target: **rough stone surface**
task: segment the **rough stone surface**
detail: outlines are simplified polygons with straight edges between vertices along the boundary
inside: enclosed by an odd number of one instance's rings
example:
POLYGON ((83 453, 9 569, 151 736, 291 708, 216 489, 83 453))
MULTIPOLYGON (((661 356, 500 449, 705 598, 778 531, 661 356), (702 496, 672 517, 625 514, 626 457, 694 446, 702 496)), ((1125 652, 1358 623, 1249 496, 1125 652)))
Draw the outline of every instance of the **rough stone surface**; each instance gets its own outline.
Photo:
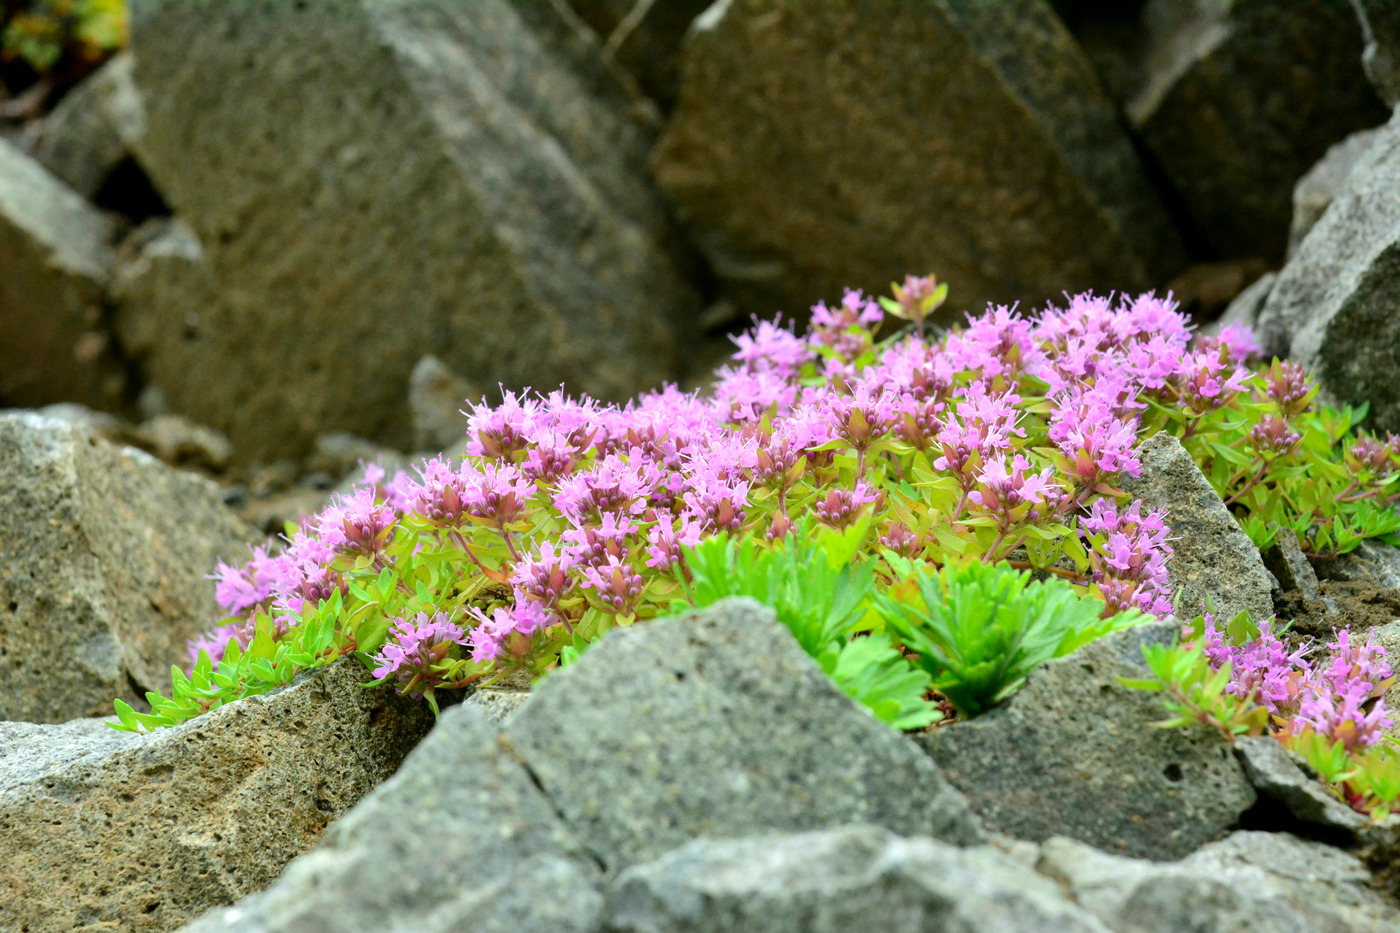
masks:
POLYGON ((1218 322, 1206 328, 1208 333, 1218 333, 1221 328, 1227 325, 1236 324, 1253 329, 1259 314, 1277 278, 1276 272, 1268 272, 1261 276, 1245 289, 1228 305, 1218 322))
POLYGON ((1213 603, 1217 617, 1231 618, 1242 609, 1248 609, 1253 619, 1263 619, 1273 614, 1270 577, 1257 548, 1246 535, 1177 438, 1161 432, 1141 444, 1142 476, 1123 478, 1122 487, 1149 508, 1166 508, 1166 521, 1171 530, 1173 554, 1168 563, 1173 592, 1179 592, 1179 615, 1190 618, 1204 611, 1208 599, 1213 603))
POLYGON ((1167 716, 1159 695, 1121 686, 1115 677, 1148 677, 1141 655, 1143 644, 1170 642, 1176 625, 1163 622, 1136 628, 1097 641, 1032 673, 1023 688, 1001 705, 975 719, 918 735, 919 741, 947 776, 967 797, 988 828, 1034 842, 1062 834, 1114 852, 1151 859, 1177 859, 1224 835, 1256 799, 1226 740, 1205 726, 1167 731, 1152 728, 1167 716))
POLYGON ((1366 45, 1362 60, 1367 74, 1380 97, 1393 107, 1400 103, 1400 7, 1391 0, 1351 0, 1361 22, 1366 45))
POLYGON ((586 27, 556 2, 335 0, 310 4, 141 0, 132 4, 132 44, 147 123, 136 156, 161 194, 194 235, 179 262, 150 262, 126 279, 117 321, 124 342, 179 412, 228 434, 242 460, 307 452, 318 433, 347 429, 402 448, 410 441, 404 387, 415 363, 428 352, 483 383, 556 385, 616 400, 670 376, 677 365, 676 341, 700 307, 659 199, 645 182, 645 162, 653 137, 586 27))
POLYGON ((1247 777, 1260 796, 1283 806, 1289 815, 1305 824, 1325 830, 1336 831, 1349 835, 1367 823, 1367 818, 1344 804, 1331 794, 1327 793, 1315 778, 1305 773, 1294 759, 1275 738, 1269 736, 1245 737, 1235 740, 1234 749, 1247 777))
POLYGON ((114 224, 12 143, 0 138, 0 293, 0 321, 4 321, 5 337, 0 342, 0 404, 32 407, 58 401, 76 401, 107 409, 121 408, 126 390, 126 372, 115 355, 103 315, 103 294, 113 261, 109 243, 114 224))
POLYGON ((292 863, 273 887, 230 908, 210 914, 184 929, 189 933, 424 933, 569 933, 596 930, 603 898, 596 886, 600 873, 542 795, 504 737, 474 708, 464 705, 445 711, 440 722, 393 776, 328 831, 316 849, 292 863))
POLYGON ((1183 261, 1179 243, 1090 67, 1050 7, 1040 0, 831 3, 813 4, 787 0, 737 0, 716 4, 696 19, 685 41, 680 99, 655 156, 656 176, 741 312, 804 314, 816 299, 838 300, 844 286, 885 293, 891 280, 932 270, 953 286, 946 312, 981 308, 987 300, 1029 303, 1089 287, 1130 289, 1167 278, 1183 261))
POLYGON ((110 713, 114 696, 139 704, 146 691, 168 688, 170 666, 186 660, 185 641, 218 618, 213 585, 206 577, 219 557, 238 558, 254 535, 223 507, 218 487, 208 480, 171 469, 138 449, 116 447, 71 424, 27 412, 0 414, 0 719, 49 722, 110 713))
POLYGON ((1355 550, 1336 558, 1316 561, 1313 565, 1319 579, 1340 582, 1358 582, 1384 589, 1400 589, 1400 549, 1372 540, 1365 540, 1355 550))
POLYGON ((179 415, 159 415, 140 424, 134 432, 134 440, 141 447, 167 463, 193 466, 213 472, 222 472, 228 465, 232 455, 231 443, 223 434, 205 426, 194 423, 179 415))
POLYGON ((1066 893, 1118 933, 1276 933, 1282 931, 1334 931, 1350 933, 1382 933, 1400 926, 1400 914, 1370 889, 1366 867, 1353 856, 1329 846, 1278 833, 1238 832, 1174 864, 1149 863, 1110 855, 1065 838, 1045 842, 1037 869, 1062 884, 1066 893))
POLYGON ((1079 933, 1108 933, 1097 920, 1065 898, 1056 885, 1004 854, 989 847, 960 848, 928 838, 900 838, 883 829, 863 824, 815 832, 721 840, 697 840, 652 862, 630 868, 615 883, 609 897, 609 933, 659 933, 682 930, 698 933, 833 933, 864 929, 903 933, 1052 930, 1079 933))
POLYGON ((1280 275, 1259 318, 1259 340, 1267 354, 1289 357, 1315 370, 1325 401, 1371 404, 1370 424, 1381 430, 1400 430, 1400 382, 1391 377, 1400 367, 1400 318, 1393 313, 1400 290, 1400 116, 1388 123, 1356 164, 1339 192, 1280 275))
POLYGON ((1388 116, 1360 68, 1362 40, 1357 19, 1344 4, 1330 0, 1278 3, 1249 0, 1147 0, 1141 15, 1144 54, 1124 48, 1123 53, 1141 62, 1135 93, 1124 103, 1130 122, 1180 198, 1200 237, 1218 257, 1262 256, 1276 260, 1284 255, 1292 207, 1289 199, 1294 184, 1331 145, 1351 133, 1380 123, 1388 116))
POLYGON ((646 2, 635 0, 569 0, 578 15, 595 30, 617 62, 635 77, 642 90, 664 108, 669 109, 674 103, 679 90, 679 65, 682 40, 692 21, 712 4, 713 0, 670 0, 646 2))
POLYGON ((414 450, 444 451, 465 440, 467 423, 463 411, 469 403, 480 401, 484 395, 465 379, 450 369, 435 356, 429 355, 422 358, 415 366, 409 379, 409 407, 412 424, 414 450))
POLYGON ((132 79, 133 61, 130 52, 122 52, 64 96, 54 110, 40 124, 32 148, 33 157, 84 198, 93 198, 123 160, 129 159, 144 129, 144 110, 132 79))
POLYGON ((304 675, 288 689, 227 705, 181 726, 142 736, 122 736, 90 720, 51 726, 8 724, 0 728, 0 891, 0 929, 44 933, 83 930, 164 931, 272 883, 288 861, 312 845, 326 827, 390 774, 431 724, 431 714, 420 703, 395 697, 391 688, 364 689, 365 671, 356 660, 304 675))
POLYGON ((1288 256, 1292 256, 1301 242, 1325 211, 1344 184, 1348 175, 1380 133, 1379 127, 1353 133, 1331 147, 1323 157, 1298 181, 1293 190, 1293 214, 1289 234, 1288 256))
POLYGON ((507 734, 557 808, 609 872, 653 858, 697 836, 737 836, 758 832, 819 829, 859 821, 963 844, 979 841, 980 831, 966 804, 911 742, 875 719, 836 688, 767 608, 736 598, 699 613, 611 632, 573 664, 545 679, 509 721, 507 734))
POLYGON ((1295 533, 1286 528, 1280 530, 1275 544, 1262 553, 1266 567, 1285 591, 1296 590, 1307 600, 1317 600, 1320 595, 1318 577, 1302 550, 1295 533))

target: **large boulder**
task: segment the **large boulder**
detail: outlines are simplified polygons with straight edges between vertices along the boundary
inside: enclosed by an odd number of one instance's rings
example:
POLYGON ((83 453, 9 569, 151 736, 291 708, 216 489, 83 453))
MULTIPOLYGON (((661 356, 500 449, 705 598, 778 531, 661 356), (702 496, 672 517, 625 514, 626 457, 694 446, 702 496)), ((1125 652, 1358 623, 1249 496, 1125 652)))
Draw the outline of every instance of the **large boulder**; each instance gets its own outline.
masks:
POLYGON ((559 818, 509 744, 476 708, 464 705, 446 711, 435 728, 392 777, 328 831, 316 849, 292 863, 275 885, 229 909, 213 912, 186 928, 187 933, 454 933, 583 933, 597 929, 603 898, 597 886, 601 873, 559 818))
POLYGON ((698 836, 738 836, 757 832, 819 829, 859 821, 963 844, 978 841, 981 833, 965 802, 913 743, 879 721, 839 690, 768 610, 748 600, 728 600, 700 613, 610 632, 575 663, 546 679, 507 721, 507 734, 548 797, 609 872, 655 857, 698 836))
POLYGON ((390 774, 432 723, 425 705, 395 695, 391 687, 363 689, 367 674, 357 660, 349 659, 304 675, 286 689, 223 706, 188 723, 141 736, 113 732, 104 721, 83 720, 56 725, 0 723, 0 912, 0 929, 41 933, 67 933, 74 930, 124 930, 143 933, 171 930, 211 909, 266 887, 333 822, 390 774))
POLYGON ((1035 842, 1064 835, 1116 853, 1157 860, 1180 858, 1233 829, 1257 798, 1226 740, 1205 725, 1165 732, 1153 726, 1169 716, 1158 694, 1127 688, 1116 679, 1149 677, 1141 655, 1145 644, 1170 642, 1177 632, 1174 623, 1154 623, 1101 639, 1032 673, 1022 689, 997 708, 970 721, 950 724, 917 737, 950 781, 964 793, 990 829, 1035 842))
POLYGON ((127 374, 112 344, 102 306, 113 259, 109 241, 114 232, 113 222, 13 144, 0 137, 0 322, 5 332, 0 344, 0 405, 31 407, 59 401, 83 402, 100 408, 119 409, 126 403, 127 374))
POLYGON ((1258 621, 1273 615, 1272 580, 1259 551, 1229 511, 1180 441, 1164 431, 1144 441, 1140 448, 1141 476, 1125 476, 1121 486, 1150 509, 1165 508, 1173 552, 1168 562, 1171 585, 1179 600, 1178 612, 1187 619, 1205 611, 1209 602, 1218 618, 1229 619, 1244 608, 1258 621))
POLYGON ((720 840, 700 839, 648 863, 629 869, 615 883, 609 897, 607 930, 611 933, 657 933, 680 930, 697 933, 833 933, 864 929, 893 933, 1054 930, 1066 933, 1107 933, 1095 918, 1065 898, 1058 886, 1007 855, 989 847, 961 848, 927 838, 904 838, 870 825, 854 825, 821 831, 720 840))
POLYGON ((118 323, 124 342, 176 410, 226 433, 243 460, 306 452, 317 434, 344 429, 405 448, 411 438, 403 389, 416 362, 429 352, 480 384, 557 385, 618 399, 672 375, 678 339, 699 305, 659 200, 643 179, 652 136, 592 36, 562 2, 330 0, 312 3, 226 3, 213 0, 139 0, 131 5, 135 83, 144 100, 145 129, 136 146, 139 162, 187 229, 166 251, 124 277, 118 323))
POLYGON ((1388 114, 1367 81, 1359 60, 1364 45, 1355 15, 1339 0, 1146 0, 1139 17, 1140 40, 1107 50, 1127 60, 1126 69, 1133 73, 1124 102, 1127 116, 1194 226, 1193 234, 1216 256, 1282 258, 1287 243, 1293 185, 1332 145, 1350 133, 1381 123, 1388 114))
POLYGON ((1400 119, 1390 120, 1352 169, 1344 185, 1280 273, 1259 316, 1257 334, 1266 353, 1293 358, 1314 370, 1328 402, 1370 403, 1370 423, 1380 430, 1400 430, 1400 382, 1392 377, 1400 368, 1400 319, 1393 313, 1400 298, 1400 119))
POLYGON ((796 0, 734 0, 716 4, 694 21, 684 46, 680 99, 655 156, 655 175, 740 310, 803 315, 815 300, 837 298, 846 286, 881 292, 906 273, 934 271, 953 286, 948 310, 980 309, 987 300, 1028 303, 1087 288, 1139 289, 1169 277, 1183 261, 1179 243, 1086 59, 1044 0, 963 0, 803 3, 796 0))
POLYGON ((139 705, 146 691, 169 687, 170 665, 187 661, 185 641, 218 618, 213 585, 206 577, 220 556, 232 561, 246 554, 246 543, 256 536, 223 506, 219 488, 211 481, 169 468, 141 450, 113 446, 73 425, 27 412, 0 414, 0 719, 52 722, 111 712, 115 696, 139 705))
POLYGON ((1363 56, 1363 65, 1376 90, 1385 101, 1393 107, 1400 103, 1400 6, 1390 0, 1351 0, 1361 21, 1366 44, 1363 56))

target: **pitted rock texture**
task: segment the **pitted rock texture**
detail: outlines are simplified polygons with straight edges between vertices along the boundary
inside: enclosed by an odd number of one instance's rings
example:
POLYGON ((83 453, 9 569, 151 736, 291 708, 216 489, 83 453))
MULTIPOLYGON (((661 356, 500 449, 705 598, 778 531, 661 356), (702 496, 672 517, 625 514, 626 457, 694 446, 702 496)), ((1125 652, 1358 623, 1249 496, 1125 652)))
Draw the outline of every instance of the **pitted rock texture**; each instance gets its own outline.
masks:
POLYGON ((1289 233, 1288 257, 1291 257, 1344 185, 1351 171, 1380 134, 1380 127, 1353 133, 1331 147, 1323 157, 1295 184, 1293 191, 1293 215, 1289 233))
POLYGON ((1257 799, 1227 741, 1205 726, 1167 731, 1152 728, 1168 716, 1159 695, 1122 686, 1116 677, 1141 678, 1150 676, 1141 659, 1144 644, 1169 642, 1175 635, 1175 624, 1162 621, 1105 637, 1032 673, 1021 690, 983 716, 918 735, 918 740, 991 830, 1038 842, 1061 834, 1114 853, 1159 860, 1180 858, 1225 835, 1257 799))
POLYGON ((558 385, 617 400, 674 375, 678 344, 700 304, 688 280, 690 263, 644 175, 654 125, 639 113, 589 30, 558 0, 514 4, 503 0, 326 0, 314 3, 228 3, 211 0, 138 0, 132 4, 132 44, 146 121, 136 158, 193 238, 171 261, 147 262, 122 274, 117 324, 124 343, 178 412, 226 433, 241 459, 304 453, 323 431, 350 430, 403 449, 411 439, 404 389, 416 362, 430 352, 480 385, 558 385))
POLYGON ((29 412, 0 414, 0 719, 49 722, 110 713, 115 696, 139 705, 147 690, 168 689, 171 665, 187 662, 186 639, 206 629, 220 616, 209 574, 220 556, 232 561, 247 555, 246 543, 257 536, 224 508, 218 487, 207 479, 172 469, 139 449, 115 447, 74 425, 29 412))
POLYGON ((0 322, 4 322, 4 339, 0 341, 0 406, 37 406, 60 401, 80 402, 101 408, 120 409, 126 403, 127 373, 112 345, 103 305, 113 259, 109 241, 116 229, 113 222, 12 143, 0 137, 0 322))
POLYGON ((180 726, 136 737, 112 732, 104 722, 84 721, 56 725, 0 724, 0 893, 0 929, 41 933, 69 933, 76 930, 166 931, 272 883, 289 861, 315 843, 323 829, 391 774, 431 724, 431 713, 420 703, 395 696, 391 688, 363 689, 367 674, 357 660, 351 659, 307 674, 278 692, 229 704, 180 726))
POLYGON ((806 830, 862 821, 962 844, 980 841, 980 830, 966 803, 911 741, 878 721, 836 687, 768 610, 749 600, 732 599, 700 612, 610 632, 574 663, 544 680, 507 722, 507 734, 555 806, 609 872, 654 857, 697 836, 729 836, 765 830, 806 830))
POLYGON ((540 792, 508 741, 473 707, 466 704, 445 711, 440 722, 393 776, 333 826, 314 850, 294 861, 274 886, 228 909, 213 912, 186 928, 187 933, 528 933, 581 933, 596 930, 603 899, 597 887, 601 874, 540 792))
POLYGON ((1144 510, 1165 508, 1173 552, 1168 562, 1172 591, 1179 596, 1178 613, 1189 619, 1204 612, 1209 601, 1217 618, 1230 619, 1243 608, 1249 610, 1253 619, 1261 620, 1273 614, 1272 581, 1257 547, 1253 544, 1178 439, 1164 431, 1144 441, 1140 446, 1141 476, 1123 476, 1121 485, 1130 495, 1143 501, 1144 510))
POLYGON ((953 286, 945 313, 982 308, 986 301, 1029 303, 1092 287, 1134 289, 1170 276, 1184 260, 1179 242, 1088 62, 1044 0, 812 3, 793 0, 736 0, 714 4, 694 21, 684 43, 680 100, 655 155, 656 178, 706 256, 730 299, 745 313, 804 315, 816 300, 837 300, 846 286, 884 294, 892 280, 932 270, 953 286))

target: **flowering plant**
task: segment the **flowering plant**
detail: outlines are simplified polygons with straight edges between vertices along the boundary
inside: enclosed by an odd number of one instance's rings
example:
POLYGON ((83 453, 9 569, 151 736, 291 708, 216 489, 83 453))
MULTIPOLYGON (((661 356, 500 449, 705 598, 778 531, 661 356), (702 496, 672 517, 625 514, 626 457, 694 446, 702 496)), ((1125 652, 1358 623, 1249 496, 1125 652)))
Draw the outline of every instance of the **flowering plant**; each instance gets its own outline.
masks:
MULTIPOLYGON (((1241 478, 1223 468, 1254 434, 1276 408, 1311 432, 1295 380, 1276 392, 1244 365, 1253 348, 1247 333, 1227 329, 1218 339, 1197 341, 1168 299, 1078 296, 1031 319, 999 306, 934 339, 912 327, 881 338, 882 305, 851 290, 838 306, 817 305, 806 334, 767 320, 736 340, 737 350, 707 398, 666 388, 619 407, 567 396, 505 393, 501 405, 472 405, 467 424, 470 451, 461 461, 429 458, 413 476, 368 469, 363 487, 293 529, 280 552, 257 548, 244 566, 219 565, 218 598, 230 618, 191 646, 192 665, 234 686, 197 695, 200 709, 238 698, 253 680, 249 648, 263 631, 274 645, 301 644, 306 620, 335 615, 329 641, 311 656, 319 664, 353 651, 378 677, 435 704, 435 691, 481 685, 521 672, 538 677, 609 629, 661 615, 695 577, 685 550, 719 535, 743 536, 775 548, 802 521, 839 532, 868 526, 855 557, 916 569, 979 561, 1052 575, 1101 602, 1104 619, 1132 610, 1164 617, 1172 612, 1166 560, 1171 551, 1163 513, 1145 509, 1117 488, 1120 475, 1139 473, 1138 439, 1163 428, 1181 435, 1226 491, 1245 520, 1270 507, 1268 492, 1297 477, 1278 462, 1292 442, 1269 421, 1252 451, 1268 449, 1262 479, 1241 478)), ((909 279, 894 302, 916 325, 945 295, 931 280, 909 279)), ((174 700, 151 693, 152 713, 132 721, 142 728, 189 718, 188 684, 177 679, 174 700)), ((308 655, 299 651, 258 659, 286 680, 308 655)), ((1314 522, 1311 500, 1291 501, 1302 521, 1314 522)))

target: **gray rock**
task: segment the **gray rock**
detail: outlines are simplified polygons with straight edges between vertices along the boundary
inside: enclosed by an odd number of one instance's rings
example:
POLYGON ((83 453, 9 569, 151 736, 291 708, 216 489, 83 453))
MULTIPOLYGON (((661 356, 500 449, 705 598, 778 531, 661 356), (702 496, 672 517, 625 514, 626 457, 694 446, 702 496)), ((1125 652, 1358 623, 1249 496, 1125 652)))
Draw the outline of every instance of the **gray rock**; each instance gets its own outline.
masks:
POLYGON ((135 431, 135 443, 169 464, 195 466, 215 473, 221 472, 228 466, 232 456, 232 448, 228 438, 219 432, 178 415, 159 415, 141 424, 135 431))
POLYGON ((0 414, 0 719, 52 722, 112 712, 115 696, 139 704, 146 691, 168 688, 170 665, 186 662, 185 639, 205 630, 217 616, 213 584, 206 578, 219 556, 237 560, 255 535, 223 507, 219 487, 204 478, 173 470, 134 447, 120 449, 72 425, 27 412, 0 414))
POLYGON ((463 702, 478 709, 486 720, 499 727, 504 728, 511 717, 523 706, 530 696, 530 690, 501 686, 494 686, 489 688, 474 691, 465 698, 463 702))
POLYGON ((1371 403, 1369 424, 1378 430, 1400 430, 1400 384, 1390 376, 1400 368, 1400 339, 1394 327, 1395 294, 1400 293, 1400 119, 1392 119, 1354 167, 1342 189, 1281 273, 1259 318, 1259 338, 1268 353, 1291 358, 1313 369, 1322 388, 1322 398, 1330 402, 1371 403))
POLYGON ((326 827, 390 774, 432 723, 424 705, 394 695, 391 688, 363 689, 366 673, 356 660, 305 674, 287 689, 223 706, 184 725, 140 736, 115 733, 104 722, 84 721, 51 726, 0 725, 0 830, 6 842, 0 854, 0 928, 42 933, 94 930, 164 931, 272 883, 290 860, 312 845, 326 827))
POLYGON ((999 851, 983 846, 965 849, 927 838, 901 838, 875 826, 855 825, 814 832, 720 840, 699 839, 651 862, 626 870, 611 888, 606 929, 618 933, 662 933, 666 931, 783 933, 821 933, 867 929, 901 933, 972 931, 999 933, 1042 930, 1107 933, 1107 928, 1064 897, 1056 885, 999 851))
POLYGON ((1259 933, 1343 931, 1350 933, 1380 933, 1398 928, 1400 914, 1371 890, 1365 866, 1357 858, 1332 847, 1282 834, 1239 831, 1175 864, 1149 863, 1106 854, 1069 839, 1052 839, 1043 845, 1038 870, 1063 884, 1066 893, 1117 933, 1259 933))
POLYGON ((1359 61, 1363 41, 1355 16, 1340 2, 1275 3, 1256 0, 1148 0, 1141 16, 1146 55, 1124 50, 1141 62, 1136 92, 1124 105, 1131 123, 1178 195, 1199 233, 1219 257, 1283 257, 1287 240, 1293 184, 1340 138, 1383 121, 1388 114, 1367 82, 1359 61))
POLYGON ((535 785, 508 741, 475 709, 464 705, 445 711, 439 723, 393 776, 328 831, 316 849, 292 863, 274 886, 232 908, 207 915, 184 929, 189 933, 429 933, 570 933, 597 930, 603 899, 597 887, 600 874, 535 785))
POLYGON ((1363 65, 1373 85, 1382 98, 1393 107, 1400 103, 1400 8, 1390 0, 1351 0, 1361 22, 1366 45, 1363 54, 1363 65))
POLYGON ((1327 150, 1326 154, 1295 184, 1293 191, 1293 214, 1290 228, 1287 255, 1291 258, 1299 245, 1325 211, 1344 184, 1348 175, 1380 133, 1380 127, 1354 132, 1327 150))
POLYGON ((838 690, 769 611, 750 600, 728 600, 702 612, 611 632, 569 667, 548 676, 509 721, 507 733, 552 802, 609 872, 655 857, 698 836, 730 836, 824 828, 859 821, 963 844, 979 841, 980 831, 966 804, 911 742, 880 722, 838 690))
POLYGON ((113 259, 108 241, 114 230, 112 220, 94 208, 16 146, 0 138, 0 314, 6 337, 0 344, 0 404, 30 407, 61 401, 75 401, 106 409, 122 408, 127 376, 114 350, 103 314, 103 296, 113 259))
POLYGON ((64 96, 56 107, 39 125, 31 152, 37 160, 80 195, 89 199, 96 195, 118 165, 130 157, 144 129, 143 106, 132 79, 133 63, 130 52, 122 52, 64 96))
POLYGON ((1316 561, 1313 566, 1319 579, 1329 581, 1364 583, 1382 589, 1400 589, 1400 549, 1374 540, 1367 540, 1362 542, 1358 548, 1339 557, 1316 561))
POLYGON ((604 47, 637 81, 643 91, 664 108, 669 109, 674 103, 679 90, 679 68, 682 39, 693 20, 712 4, 712 0, 569 0, 577 14, 604 39, 604 47))
POLYGON ((995 301, 1028 303, 1091 287, 1135 288, 1167 278, 1185 261, 1175 235, 1085 57, 1043 0, 827 3, 816 5, 789 0, 735 0, 716 4, 695 20, 684 44, 681 96, 655 156, 655 176, 710 261, 728 296, 744 312, 804 314, 813 301, 838 299, 844 286, 884 293, 892 280, 932 270, 952 285, 947 314, 995 301))
POLYGON ((1203 612, 1209 599, 1218 618, 1230 619, 1243 608, 1257 621, 1273 615, 1270 577, 1257 548, 1241 528, 1177 438, 1161 432, 1141 444, 1142 474, 1138 477, 1124 476, 1121 485, 1129 494, 1142 500, 1146 508, 1165 508, 1173 552, 1168 564, 1172 589, 1178 594, 1178 614, 1188 619, 1203 612))
POLYGON ((1358 839, 1353 851, 1370 868, 1375 886, 1393 899, 1400 900, 1400 815, 1393 814, 1363 827, 1358 833, 1358 839))
POLYGON ((466 418, 462 413, 467 403, 480 401, 484 394, 467 380, 451 370, 434 355, 423 356, 415 366, 409 380, 409 409, 412 422, 414 450, 444 451, 462 442, 466 434, 466 418))
POLYGON ((1228 305, 1218 322, 1207 327, 1207 333, 1217 334, 1225 325, 1239 325, 1253 329, 1259 314, 1277 277, 1276 273, 1268 272, 1261 276, 1245 289, 1228 305))
POLYGON ((45 406, 37 412, 44 417, 69 423, 87 432, 110 442, 123 445, 131 442, 134 429, 130 423, 108 412, 98 411, 78 403, 61 402, 45 406))
POLYGON ((1270 736, 1244 736, 1235 740, 1234 749, 1247 777, 1260 796, 1283 806, 1292 817, 1305 824, 1325 830, 1338 831, 1346 835, 1353 834, 1368 822, 1367 818, 1325 791, 1316 778, 1305 773, 1297 762, 1277 740, 1270 736))
POLYGON ((1266 567, 1285 591, 1292 590, 1298 591, 1307 600, 1318 600, 1320 595, 1318 577, 1302 550, 1295 533, 1289 528, 1280 529, 1276 542, 1261 554, 1266 567))
POLYGON ((1205 726, 1163 732, 1152 725, 1168 717, 1159 694, 1122 687, 1116 677, 1148 677, 1141 653, 1144 644, 1170 642, 1176 626, 1166 621, 1133 629, 1097 641, 1032 673, 1023 688, 1001 705, 975 719, 948 725, 916 737, 949 779, 969 800, 990 829, 1037 842, 1060 834, 1121 854, 1153 859, 1177 859, 1224 835, 1257 799, 1226 741, 1205 726))
POLYGON ((390 477, 399 470, 409 468, 412 463, 411 458, 399 451, 388 448, 353 434, 342 432, 320 435, 316 440, 313 452, 306 461, 307 469, 325 473, 337 479, 357 484, 363 479, 365 466, 372 464, 381 466, 390 477))
POLYGON ((403 391, 414 365, 428 352, 485 383, 558 385, 616 400, 670 376, 677 365, 677 340, 699 309, 684 256, 643 170, 654 137, 583 23, 553 2, 337 0, 312 4, 142 0, 132 4, 132 45, 147 122, 136 156, 167 203, 190 227, 196 244, 124 275, 117 322, 125 344, 179 412, 226 433, 243 461, 305 454, 318 434, 347 429, 397 447, 409 446, 409 423, 403 391))

